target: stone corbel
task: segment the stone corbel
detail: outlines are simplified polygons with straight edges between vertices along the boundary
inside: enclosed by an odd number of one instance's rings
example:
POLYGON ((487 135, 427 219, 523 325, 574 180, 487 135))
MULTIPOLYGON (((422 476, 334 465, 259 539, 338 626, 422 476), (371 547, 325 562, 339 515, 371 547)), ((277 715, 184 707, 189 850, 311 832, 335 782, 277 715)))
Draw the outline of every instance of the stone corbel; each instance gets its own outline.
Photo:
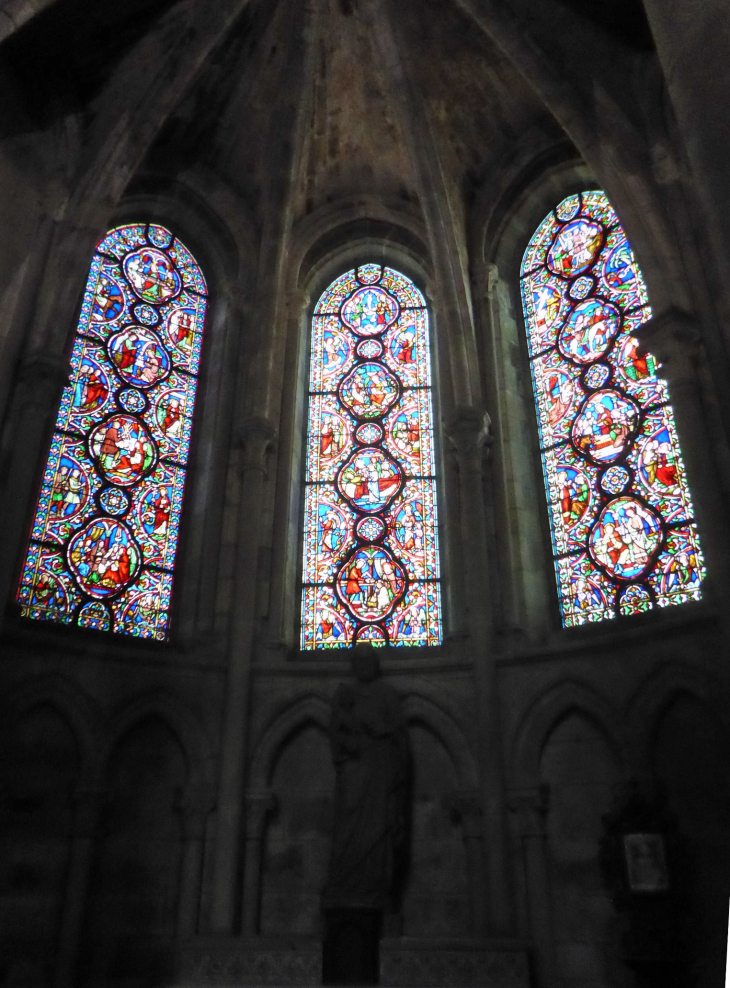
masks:
POLYGON ((308 293, 301 289, 295 289, 285 294, 284 304, 286 315, 288 319, 298 320, 309 305, 310 301, 310 297, 308 293))
POLYGON ((100 815, 105 806, 110 802, 111 794, 108 790, 89 788, 91 789, 80 788, 73 793, 73 805, 74 809, 72 830, 74 838, 81 839, 90 839, 94 837, 97 828, 100 815))
POLYGON ((265 477, 267 473, 267 467, 268 457, 275 443, 276 431, 273 425, 266 419, 262 417, 252 417, 243 424, 236 438, 235 446, 243 451, 242 464, 243 473, 258 471, 265 477))
POLYGON ((445 424, 446 434, 455 453, 459 470, 463 474, 482 474, 484 450, 492 443, 491 428, 491 420, 487 412, 471 406, 458 406, 445 424))

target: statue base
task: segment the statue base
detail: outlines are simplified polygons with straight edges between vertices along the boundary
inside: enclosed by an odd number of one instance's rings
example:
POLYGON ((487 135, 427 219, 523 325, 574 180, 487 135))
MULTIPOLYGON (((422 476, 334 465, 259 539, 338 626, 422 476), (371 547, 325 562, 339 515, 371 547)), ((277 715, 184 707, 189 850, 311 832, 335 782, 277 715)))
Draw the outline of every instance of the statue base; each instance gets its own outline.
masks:
MULTIPOLYGON (((456 939, 450 940, 385 937, 379 941, 379 980, 371 982, 386 988, 474 988, 530 988, 527 948, 523 942, 456 939)), ((231 937, 210 935, 197 937, 182 946, 180 970, 176 988, 233 988, 256 988, 260 986, 301 987, 323 985, 323 954, 321 941, 313 938, 231 937)))

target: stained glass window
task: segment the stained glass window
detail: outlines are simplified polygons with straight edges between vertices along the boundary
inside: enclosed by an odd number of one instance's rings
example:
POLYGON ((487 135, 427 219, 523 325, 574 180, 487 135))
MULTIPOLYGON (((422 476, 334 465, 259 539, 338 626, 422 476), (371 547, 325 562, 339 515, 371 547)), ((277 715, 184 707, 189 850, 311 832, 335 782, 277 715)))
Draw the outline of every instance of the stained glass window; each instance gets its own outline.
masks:
POLYGON ((435 645, 442 641, 428 314, 423 295, 408 278, 389 268, 367 263, 338 277, 319 299, 312 320, 303 561, 302 648, 346 647, 357 641, 400 646, 435 645))
POLYGON ((693 509, 666 382, 659 377, 653 356, 639 354, 633 333, 651 314, 645 282, 619 220, 604 193, 595 191, 567 197, 539 226, 524 255, 521 283, 559 595, 564 626, 572 626, 699 599, 705 570, 693 514, 693 509))
POLYGON ((201 270, 185 246, 162 226, 135 224, 114 229, 98 244, 88 277, 71 360, 72 378, 63 393, 18 594, 22 616, 160 640, 167 638, 170 602, 208 292, 201 270))

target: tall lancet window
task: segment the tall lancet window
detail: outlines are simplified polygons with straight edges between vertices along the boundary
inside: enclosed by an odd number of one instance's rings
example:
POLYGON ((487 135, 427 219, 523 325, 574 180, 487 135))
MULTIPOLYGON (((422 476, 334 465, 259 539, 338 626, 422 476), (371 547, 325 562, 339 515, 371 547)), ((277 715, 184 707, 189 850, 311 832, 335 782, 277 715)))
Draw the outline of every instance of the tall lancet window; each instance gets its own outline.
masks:
POLYGON ((312 320, 310 381, 303 560, 302 648, 346 647, 359 640, 377 645, 428 646, 441 642, 441 615, 428 313, 423 295, 406 276, 377 264, 365 264, 338 277, 319 299, 312 320))
POLYGON ((88 277, 73 350, 71 381, 63 392, 18 595, 23 616, 164 641, 167 636, 172 586, 206 310, 207 285, 193 256, 167 229, 156 225, 134 224, 113 229, 97 246, 88 277))
POLYGON ((564 626, 572 626, 699 599, 705 571, 666 382, 657 377, 657 366, 651 355, 640 356, 632 332, 651 316, 645 282, 617 216, 602 191, 570 196, 543 220, 529 244, 522 265, 522 291, 559 596, 564 626))

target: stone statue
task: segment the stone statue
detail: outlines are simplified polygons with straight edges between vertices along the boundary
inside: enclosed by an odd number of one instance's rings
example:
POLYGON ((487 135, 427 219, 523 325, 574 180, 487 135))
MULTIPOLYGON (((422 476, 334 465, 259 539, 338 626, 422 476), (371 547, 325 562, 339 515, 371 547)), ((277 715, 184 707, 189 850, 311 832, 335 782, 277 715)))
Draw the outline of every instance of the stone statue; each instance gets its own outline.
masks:
POLYGON ((336 773, 333 839, 327 882, 322 899, 323 909, 347 909, 387 911, 391 908, 395 880, 404 848, 406 834, 408 743, 398 695, 392 687, 381 679, 377 652, 373 646, 361 643, 352 650, 351 663, 357 682, 340 684, 333 700, 330 724, 330 738, 336 773))

